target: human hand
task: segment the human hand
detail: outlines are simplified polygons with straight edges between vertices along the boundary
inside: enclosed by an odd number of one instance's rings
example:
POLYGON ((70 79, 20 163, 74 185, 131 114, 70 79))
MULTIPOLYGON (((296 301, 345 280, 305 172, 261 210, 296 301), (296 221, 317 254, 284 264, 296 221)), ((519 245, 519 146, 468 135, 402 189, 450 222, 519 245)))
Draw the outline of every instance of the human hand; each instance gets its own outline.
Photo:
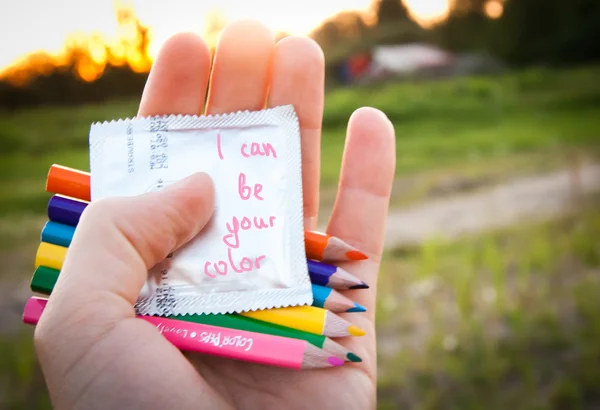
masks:
MULTIPOLYGON (((377 280, 390 194, 395 168, 395 140, 393 126, 383 113, 371 108, 361 108, 349 120, 338 194, 327 231, 364 251, 371 258, 343 267, 371 285, 371 289, 346 292, 349 296, 369 309, 366 313, 350 314, 347 318, 367 332, 367 336, 336 339, 363 358, 363 362, 330 369, 295 371, 220 358, 180 352, 162 336, 153 325, 135 318, 133 306, 145 280, 149 268, 196 235, 211 217, 214 202, 212 181, 205 174, 197 174, 160 191, 131 198, 114 198, 92 202, 83 214, 59 278, 35 333, 36 349, 52 400, 56 408, 198 409, 257 408, 370 409, 376 404, 376 350, 374 321, 377 280)), ((191 33, 176 35, 163 46, 153 67, 141 100, 139 115, 225 113, 240 110, 258 110, 268 106, 294 104, 301 126, 305 229, 316 229, 319 202, 320 140, 324 93, 324 57, 318 45, 308 38, 288 37, 275 44, 272 34, 263 26, 253 22, 237 22, 229 25, 221 35, 211 73, 210 53, 204 41, 191 33), (205 98, 210 76, 210 86, 206 103, 205 98)))

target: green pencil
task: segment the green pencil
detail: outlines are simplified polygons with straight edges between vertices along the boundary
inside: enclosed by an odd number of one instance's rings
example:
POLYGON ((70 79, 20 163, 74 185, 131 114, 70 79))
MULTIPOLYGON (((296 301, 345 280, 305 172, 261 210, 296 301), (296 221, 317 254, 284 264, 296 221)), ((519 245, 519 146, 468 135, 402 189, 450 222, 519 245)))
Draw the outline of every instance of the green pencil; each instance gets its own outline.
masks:
POLYGON ((197 323, 241 330, 304 340, 335 355, 340 358, 349 361, 357 362, 362 361, 359 357, 329 338, 322 335, 313 334, 246 317, 236 314, 203 314, 196 315, 169 316, 169 318, 197 323))
MULTIPOLYGON (((304 340, 338 357, 347 361, 358 362, 362 361, 359 357, 329 338, 324 336, 301 331, 235 314, 204 314, 200 315, 176 315, 168 316, 168 318, 202 324, 273 335, 304 340)), ((35 271, 30 284, 31 291, 46 295, 50 295, 58 278, 60 271, 42 266, 40 266, 35 271)))

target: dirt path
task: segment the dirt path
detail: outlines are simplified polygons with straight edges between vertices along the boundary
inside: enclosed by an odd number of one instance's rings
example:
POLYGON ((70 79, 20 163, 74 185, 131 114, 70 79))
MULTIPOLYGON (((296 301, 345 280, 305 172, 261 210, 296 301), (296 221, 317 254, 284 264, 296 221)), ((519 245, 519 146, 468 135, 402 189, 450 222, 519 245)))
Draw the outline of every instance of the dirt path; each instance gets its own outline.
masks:
MULTIPOLYGON (((569 212, 582 196, 600 192, 600 164, 589 164, 581 167, 577 173, 566 170, 543 175, 519 179, 483 192, 429 201, 406 208, 393 210, 388 217, 386 237, 386 246, 389 248, 401 245, 415 245, 432 236, 452 238, 462 235, 512 225, 525 220, 530 221, 551 218, 569 212)), ((0 298, 0 308, 4 313, 0 318, 0 334, 13 331, 19 324, 22 305, 29 295, 28 282, 0 284, 0 289, 12 289, 8 297, 0 298)))
POLYGON ((450 239, 465 234, 509 226, 520 222, 548 219, 568 212, 585 196, 600 191, 600 163, 581 167, 577 172, 565 170, 544 175, 520 179, 485 192, 421 204, 391 213, 388 219, 386 241, 388 247, 406 244, 416 244, 431 236, 442 236, 450 239))
POLYGON ((386 236, 386 247, 390 248, 403 245, 415 245, 431 237, 455 238, 461 235, 509 226, 524 221, 541 220, 554 217, 569 212, 583 196, 592 194, 600 191, 600 164, 589 164, 581 167, 578 171, 566 170, 521 179, 481 192, 425 202, 401 209, 392 210, 388 218, 386 236))

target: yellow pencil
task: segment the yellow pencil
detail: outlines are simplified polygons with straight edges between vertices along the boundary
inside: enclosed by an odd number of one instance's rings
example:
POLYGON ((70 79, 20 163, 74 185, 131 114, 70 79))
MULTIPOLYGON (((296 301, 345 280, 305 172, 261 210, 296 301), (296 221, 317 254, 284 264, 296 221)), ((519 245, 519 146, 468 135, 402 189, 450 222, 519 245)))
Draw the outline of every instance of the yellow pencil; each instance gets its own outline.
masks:
MULTIPOLYGON (((306 332, 330 337, 355 336, 361 336, 365 334, 363 330, 326 309, 310 306, 297 306, 291 307, 278 308, 247 312, 240 313, 241 315, 262 321, 306 332)), ((41 242, 36 253, 35 268, 42 266, 58 270, 62 269, 63 264, 68 248, 44 242, 41 242)))
POLYGON ((35 264, 36 269, 41 266, 58 270, 61 270, 68 248, 44 242, 41 242, 36 253, 35 264))
POLYGON ((269 309, 240 313, 241 315, 274 324, 303 331, 310 333, 323 335, 329 337, 356 336, 361 336, 365 334, 365 331, 327 310, 322 308, 310 306, 296 306, 289 307, 269 309))

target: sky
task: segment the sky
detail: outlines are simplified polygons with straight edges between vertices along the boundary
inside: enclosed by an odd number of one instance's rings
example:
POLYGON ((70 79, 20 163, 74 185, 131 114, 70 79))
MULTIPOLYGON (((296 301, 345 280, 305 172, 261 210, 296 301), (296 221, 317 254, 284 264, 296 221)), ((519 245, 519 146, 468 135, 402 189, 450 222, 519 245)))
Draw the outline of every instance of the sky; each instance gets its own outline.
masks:
MULTIPOLYGON (((133 5, 142 23, 150 28, 153 35, 150 53, 154 56, 164 41, 171 35, 180 31, 202 32, 204 17, 208 12, 218 10, 230 20, 249 18, 259 20, 275 31, 283 31, 293 34, 307 34, 327 17, 346 9, 367 10, 372 0, 169 0, 127 0, 120 3, 133 5)), ((98 32, 108 39, 117 39, 117 29, 114 14, 113 0, 0 0, 0 70, 28 53, 40 50, 57 53, 62 49, 66 37, 75 32, 87 34, 98 32)), ((426 19, 442 15, 447 8, 448 0, 404 0, 416 16, 426 19)))

